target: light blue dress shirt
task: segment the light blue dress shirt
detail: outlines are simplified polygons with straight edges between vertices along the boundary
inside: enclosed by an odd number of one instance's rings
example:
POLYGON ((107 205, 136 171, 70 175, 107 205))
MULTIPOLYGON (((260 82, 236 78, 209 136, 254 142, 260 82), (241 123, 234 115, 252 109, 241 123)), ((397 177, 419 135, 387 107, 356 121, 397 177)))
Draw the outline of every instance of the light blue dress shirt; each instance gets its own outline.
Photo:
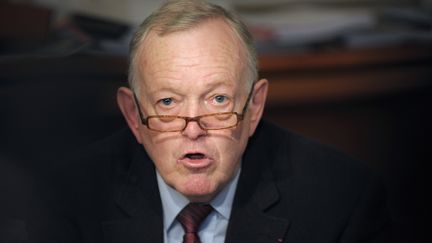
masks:
MULTIPOLYGON (((198 233, 202 243, 222 243, 224 242, 232 207, 235 192, 240 174, 240 169, 230 183, 209 203, 214 209, 207 217, 201 225, 198 233)), ((184 231, 180 223, 175 219, 177 215, 189 202, 189 200, 181 194, 166 184, 157 171, 157 180, 161 198, 163 211, 164 243, 181 243, 184 235, 184 231)))

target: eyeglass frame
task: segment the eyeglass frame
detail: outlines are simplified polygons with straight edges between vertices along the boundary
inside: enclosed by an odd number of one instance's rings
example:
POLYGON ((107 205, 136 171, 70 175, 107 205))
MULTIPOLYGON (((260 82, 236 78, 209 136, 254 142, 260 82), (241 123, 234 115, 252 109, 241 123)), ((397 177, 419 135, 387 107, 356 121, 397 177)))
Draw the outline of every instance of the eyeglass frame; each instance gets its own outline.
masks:
POLYGON ((152 115, 145 117, 144 116, 141 110, 141 105, 138 101, 135 91, 132 91, 134 100, 137 107, 141 122, 144 125, 150 130, 160 132, 177 132, 184 131, 188 125, 190 121, 195 121, 201 129, 206 131, 211 130, 220 130, 232 128, 237 126, 239 122, 243 120, 247 108, 250 100, 252 96, 255 84, 254 82, 249 93, 245 104, 242 110, 241 114, 234 112, 227 112, 211 113, 193 117, 182 116, 170 115, 152 115), (214 116, 218 115, 236 115, 237 122, 233 125, 228 127, 213 129, 203 128, 201 124, 200 119, 203 117, 214 116), (175 119, 179 118, 185 120, 185 124, 183 128, 179 130, 171 131, 165 131, 154 129, 149 126, 148 120, 152 118, 165 118, 163 117, 175 118, 175 119))

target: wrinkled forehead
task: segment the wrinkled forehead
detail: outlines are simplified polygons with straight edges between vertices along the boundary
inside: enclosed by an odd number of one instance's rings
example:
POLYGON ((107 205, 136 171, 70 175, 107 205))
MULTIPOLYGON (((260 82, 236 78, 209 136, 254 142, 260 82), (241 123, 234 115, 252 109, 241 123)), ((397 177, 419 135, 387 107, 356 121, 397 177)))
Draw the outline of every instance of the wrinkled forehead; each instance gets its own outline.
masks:
POLYGON ((227 76, 237 82, 244 82, 243 78, 246 70, 246 53, 245 48, 239 38, 231 28, 222 20, 209 20, 190 29, 166 34, 162 36, 158 35, 156 31, 150 31, 141 44, 137 54, 137 61, 140 83, 146 83, 147 80, 156 76, 170 75, 168 73, 174 73, 188 75, 192 72, 201 72, 204 76, 208 70, 210 76, 212 70, 221 74, 227 76))

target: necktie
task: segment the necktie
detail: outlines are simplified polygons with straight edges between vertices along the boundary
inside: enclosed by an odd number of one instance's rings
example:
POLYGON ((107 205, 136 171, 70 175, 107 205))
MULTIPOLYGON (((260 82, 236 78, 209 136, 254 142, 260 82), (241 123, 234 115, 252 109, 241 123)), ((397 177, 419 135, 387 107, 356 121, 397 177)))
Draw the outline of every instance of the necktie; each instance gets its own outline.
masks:
POLYGON ((183 240, 183 243, 201 243, 201 242, 197 233, 202 222, 208 215, 212 210, 211 206, 207 204, 189 203, 177 216, 177 220, 179 221, 183 228, 185 232, 183 240))

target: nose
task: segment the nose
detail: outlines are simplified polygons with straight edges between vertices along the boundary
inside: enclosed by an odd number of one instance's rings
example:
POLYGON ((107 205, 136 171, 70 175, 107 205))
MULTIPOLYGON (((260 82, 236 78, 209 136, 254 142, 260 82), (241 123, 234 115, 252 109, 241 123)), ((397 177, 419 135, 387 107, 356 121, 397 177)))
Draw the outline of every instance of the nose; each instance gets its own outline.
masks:
POLYGON ((183 131, 182 130, 182 134, 190 139, 195 140, 202 136, 206 135, 207 133, 207 131, 203 129, 199 126, 198 121, 197 121, 191 120, 193 121, 189 121, 187 125, 183 131))

